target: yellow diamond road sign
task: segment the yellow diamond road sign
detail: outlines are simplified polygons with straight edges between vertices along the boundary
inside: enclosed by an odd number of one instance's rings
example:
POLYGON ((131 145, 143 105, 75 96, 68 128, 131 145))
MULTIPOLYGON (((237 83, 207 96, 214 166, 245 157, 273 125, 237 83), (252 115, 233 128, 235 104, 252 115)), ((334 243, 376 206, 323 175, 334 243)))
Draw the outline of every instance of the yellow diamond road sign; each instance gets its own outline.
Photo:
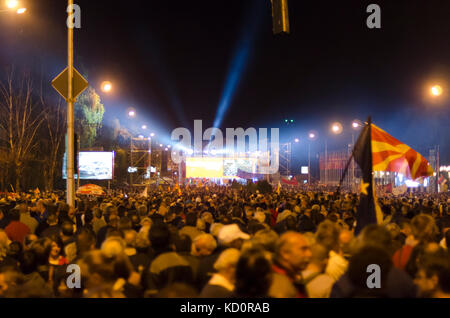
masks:
MULTIPOLYGON (((52 85, 57 92, 63 97, 67 100, 68 96, 68 68, 66 68, 52 81, 52 85)), ((74 67, 73 72, 73 97, 74 101, 88 86, 88 83, 74 67)))

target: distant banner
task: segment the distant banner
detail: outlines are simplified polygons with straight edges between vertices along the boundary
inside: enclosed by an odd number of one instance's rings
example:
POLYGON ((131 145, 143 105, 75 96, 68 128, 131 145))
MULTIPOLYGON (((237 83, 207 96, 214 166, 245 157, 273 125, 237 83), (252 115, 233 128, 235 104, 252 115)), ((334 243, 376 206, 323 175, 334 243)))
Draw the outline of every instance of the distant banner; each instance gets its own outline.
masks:
POLYGON ((281 178, 281 182, 284 184, 293 185, 298 185, 298 182, 295 177, 291 180, 285 178, 281 178))

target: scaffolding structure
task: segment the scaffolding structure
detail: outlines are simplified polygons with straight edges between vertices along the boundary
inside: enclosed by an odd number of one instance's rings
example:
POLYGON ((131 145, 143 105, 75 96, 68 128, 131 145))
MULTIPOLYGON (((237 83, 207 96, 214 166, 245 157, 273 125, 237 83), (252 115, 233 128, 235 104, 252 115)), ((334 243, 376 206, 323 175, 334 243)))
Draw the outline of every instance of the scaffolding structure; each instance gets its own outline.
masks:
POLYGON ((150 174, 151 160, 151 138, 136 137, 132 137, 130 140, 130 166, 131 170, 129 171, 130 179, 130 185, 137 186, 141 186, 147 184, 149 179, 150 174))
POLYGON ((283 143, 285 144, 280 144, 279 157, 279 169, 280 175, 290 176, 290 168, 292 152, 291 149, 291 143, 283 143))

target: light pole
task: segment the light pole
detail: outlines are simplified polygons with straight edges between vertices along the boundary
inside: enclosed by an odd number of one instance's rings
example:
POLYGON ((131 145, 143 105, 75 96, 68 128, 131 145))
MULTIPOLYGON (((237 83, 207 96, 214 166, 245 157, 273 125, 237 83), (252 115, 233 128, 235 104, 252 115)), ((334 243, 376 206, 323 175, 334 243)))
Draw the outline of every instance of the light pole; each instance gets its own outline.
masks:
MULTIPOLYGON (((66 187, 67 195, 67 204, 74 208, 75 199, 75 195, 74 170, 74 111, 73 88, 73 42, 73 25, 68 24, 68 87, 67 104, 68 108, 67 119, 67 137, 68 141, 67 162, 67 183, 66 187)), ((68 0, 68 8, 73 8, 73 0, 68 0)), ((68 9, 68 22, 71 17, 72 13, 68 9)))
POLYGON ((317 138, 317 134, 314 132, 312 131, 308 133, 308 169, 308 187, 310 187, 311 181, 311 168, 310 153, 310 149, 311 141, 315 140, 317 138))
MULTIPOLYGON (((355 143, 354 138, 354 134, 355 130, 359 129, 359 128, 364 126, 364 123, 361 121, 357 119, 354 119, 352 123, 352 149, 354 149, 355 143)), ((355 183, 355 162, 353 158, 351 163, 352 167, 352 188, 355 183)))

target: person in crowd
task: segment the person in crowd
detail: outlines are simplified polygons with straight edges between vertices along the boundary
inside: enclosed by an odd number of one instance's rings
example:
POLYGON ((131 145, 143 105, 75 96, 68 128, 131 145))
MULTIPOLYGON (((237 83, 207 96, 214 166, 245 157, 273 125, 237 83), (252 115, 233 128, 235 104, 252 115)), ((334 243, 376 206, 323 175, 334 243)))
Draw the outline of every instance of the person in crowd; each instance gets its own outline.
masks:
POLYGON ((30 215, 30 212, 28 207, 26 203, 22 203, 18 205, 18 208, 20 212, 20 222, 21 222, 29 227, 31 235, 32 234, 34 234, 38 224, 37 220, 30 215))
POLYGON ((223 251, 215 263, 214 268, 216 271, 200 293, 199 297, 204 298, 227 298, 233 295, 235 280, 236 269, 237 263, 240 257, 240 251, 234 248, 230 248, 223 251))
POLYGON ((147 293, 151 292, 155 294, 161 289, 170 284, 177 282, 181 282, 189 284, 194 284, 194 274, 188 261, 174 251, 174 247, 168 226, 165 224, 154 224, 149 233, 149 239, 152 247, 155 253, 155 257, 151 263, 148 272, 146 285, 147 293))
POLYGON ((306 287, 307 296, 310 298, 329 298, 331 291, 331 289, 335 281, 332 277, 325 273, 326 268, 328 263, 328 259, 329 255, 328 250, 325 246, 319 244, 315 244, 311 246, 311 260, 304 271, 302 272, 303 282, 306 287))
POLYGON ((257 248, 252 248, 243 252, 237 263, 235 273, 235 289, 231 297, 242 298, 260 298, 269 297, 269 291, 271 287, 273 277, 272 266, 270 256, 261 249, 257 248))
POLYGON ((20 211, 17 209, 12 209, 9 214, 10 222, 5 228, 5 232, 8 236, 8 237, 11 241, 15 241, 20 243, 23 244, 26 236, 31 233, 31 232, 28 226, 21 222, 20 221, 20 211))
POLYGON ((345 258, 343 254, 339 240, 341 230, 337 224, 330 220, 326 220, 319 224, 316 234, 317 243, 322 245, 326 247, 329 255, 328 262, 325 272, 336 281, 344 274, 348 266, 348 262, 345 258))
POLYGON ((312 256, 309 244, 304 235, 297 232, 289 231, 280 236, 276 246, 273 262, 273 269, 274 275, 272 284, 270 290, 270 295, 273 297, 294 297, 303 298, 307 297, 302 275, 302 271, 305 270, 312 256))

